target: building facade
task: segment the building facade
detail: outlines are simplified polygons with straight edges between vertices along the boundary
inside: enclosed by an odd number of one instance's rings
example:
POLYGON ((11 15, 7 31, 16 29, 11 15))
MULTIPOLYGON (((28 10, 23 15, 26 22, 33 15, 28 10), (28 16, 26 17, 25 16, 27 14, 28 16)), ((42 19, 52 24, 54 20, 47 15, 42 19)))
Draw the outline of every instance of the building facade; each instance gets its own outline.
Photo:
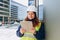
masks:
POLYGON ((18 6, 14 5, 11 5, 11 19, 17 20, 18 18, 18 6))
POLYGON ((10 17, 9 14, 10 14, 9 11, 10 0, 0 0, 0 21, 3 22, 8 22, 10 17))
POLYGON ((25 6, 21 4, 14 1, 11 1, 11 19, 12 21, 19 20, 23 20, 25 18, 26 14, 26 12, 27 6, 25 6))
POLYGON ((32 5, 36 5, 34 3, 36 2, 33 0, 28 0, 28 6, 32 5))

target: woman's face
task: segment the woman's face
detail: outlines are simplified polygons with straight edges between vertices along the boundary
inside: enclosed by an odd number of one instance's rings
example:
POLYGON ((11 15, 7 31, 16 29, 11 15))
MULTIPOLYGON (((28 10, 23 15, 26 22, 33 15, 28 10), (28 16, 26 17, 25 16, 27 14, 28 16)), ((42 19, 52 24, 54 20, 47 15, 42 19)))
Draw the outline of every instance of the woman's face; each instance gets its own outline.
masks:
POLYGON ((35 18, 35 14, 31 11, 29 11, 27 15, 30 20, 35 18))

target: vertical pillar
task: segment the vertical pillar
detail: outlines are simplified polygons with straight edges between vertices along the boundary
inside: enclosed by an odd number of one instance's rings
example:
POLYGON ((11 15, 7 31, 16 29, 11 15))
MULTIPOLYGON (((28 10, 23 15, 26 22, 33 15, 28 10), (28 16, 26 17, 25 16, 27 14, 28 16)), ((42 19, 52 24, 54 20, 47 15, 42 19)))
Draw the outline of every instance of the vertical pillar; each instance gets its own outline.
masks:
POLYGON ((2 24, 4 24, 4 17, 3 15, 3 20, 2 24))
POLYGON ((10 18, 8 16, 8 24, 10 22, 10 18))
POLYGON ((36 2, 34 3, 37 8, 37 15, 39 18, 39 0, 33 0, 36 2))

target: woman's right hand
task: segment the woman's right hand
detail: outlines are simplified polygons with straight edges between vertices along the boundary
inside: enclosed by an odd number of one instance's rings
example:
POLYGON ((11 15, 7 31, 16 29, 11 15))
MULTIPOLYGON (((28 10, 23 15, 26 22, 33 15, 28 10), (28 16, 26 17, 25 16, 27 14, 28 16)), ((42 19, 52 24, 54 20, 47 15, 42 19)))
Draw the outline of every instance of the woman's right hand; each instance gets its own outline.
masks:
POLYGON ((21 28, 20 31, 21 34, 23 34, 27 31, 25 29, 21 28))

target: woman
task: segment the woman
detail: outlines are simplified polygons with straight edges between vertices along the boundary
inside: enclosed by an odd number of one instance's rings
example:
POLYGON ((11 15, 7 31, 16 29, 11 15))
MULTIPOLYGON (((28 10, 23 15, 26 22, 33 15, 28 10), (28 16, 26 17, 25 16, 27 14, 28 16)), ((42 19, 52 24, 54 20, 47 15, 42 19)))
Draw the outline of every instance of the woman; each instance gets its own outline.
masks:
POLYGON ((21 28, 21 27, 20 25, 16 33, 17 35, 17 36, 21 37, 21 40, 41 40, 45 39, 45 35, 44 24, 43 23, 39 21, 38 17, 36 15, 36 11, 37 11, 35 6, 29 6, 27 10, 27 18, 26 16, 25 21, 32 21, 33 25, 33 29, 32 27, 30 31, 32 33, 27 33, 25 34, 25 32, 27 31, 25 29, 21 28), (27 36, 27 35, 29 35, 31 36, 27 36), (23 35, 26 35, 26 36, 25 36, 23 35), (33 36, 32 37, 32 35, 33 35, 33 36))

